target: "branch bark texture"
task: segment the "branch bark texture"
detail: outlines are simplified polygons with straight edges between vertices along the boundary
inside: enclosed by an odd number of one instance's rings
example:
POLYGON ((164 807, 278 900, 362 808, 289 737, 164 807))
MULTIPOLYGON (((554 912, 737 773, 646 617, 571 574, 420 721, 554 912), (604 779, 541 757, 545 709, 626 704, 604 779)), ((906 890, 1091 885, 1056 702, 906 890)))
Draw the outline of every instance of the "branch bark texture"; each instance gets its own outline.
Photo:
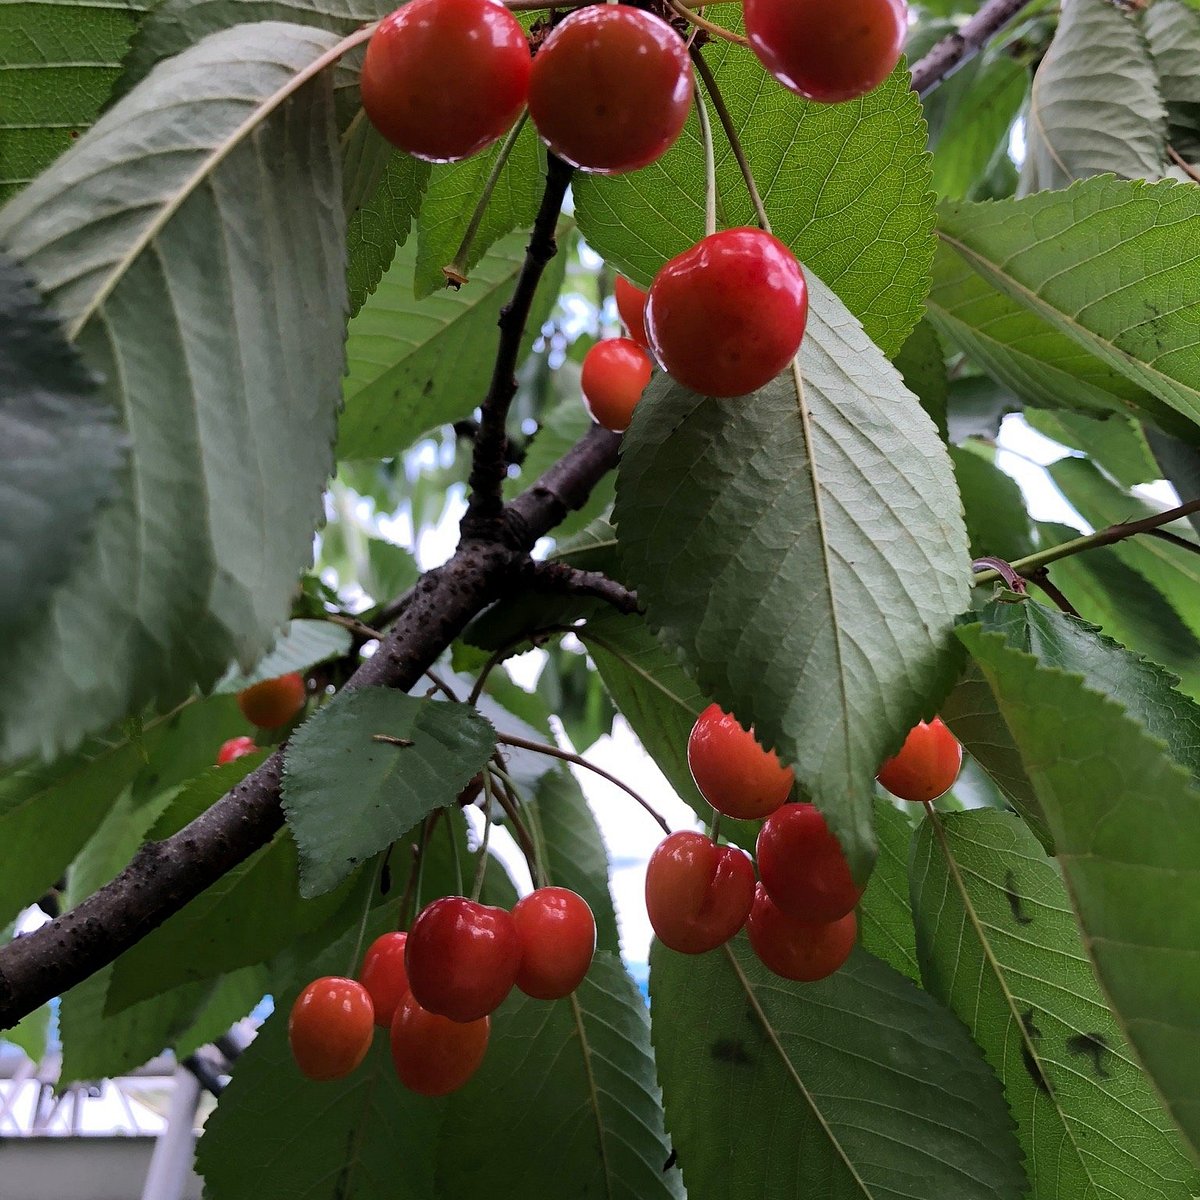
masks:
POLYGON ((911 68, 912 88, 923 98, 947 78, 981 51, 990 39, 1031 4, 1033 0, 989 0, 958 31, 941 40, 911 68))

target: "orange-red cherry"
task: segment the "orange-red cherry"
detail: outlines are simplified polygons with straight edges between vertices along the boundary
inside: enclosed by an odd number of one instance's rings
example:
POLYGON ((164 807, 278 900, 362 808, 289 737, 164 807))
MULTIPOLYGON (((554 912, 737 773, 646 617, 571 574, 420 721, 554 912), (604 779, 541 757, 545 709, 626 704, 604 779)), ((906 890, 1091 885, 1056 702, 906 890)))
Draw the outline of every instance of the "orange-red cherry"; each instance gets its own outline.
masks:
POLYGON ((409 991, 405 962, 406 932, 391 932, 382 935, 373 942, 366 952, 359 974, 359 980, 370 995, 373 1004, 375 1025, 385 1028, 390 1027, 399 1003, 409 991))
POLYGON ((769 73, 789 89, 810 100, 829 103, 853 100, 870 92, 890 75, 901 57, 908 29, 906 0, 822 0, 744 0, 745 29, 753 51, 769 73))
POLYGON ((310 1079, 324 1081, 339 1079, 349 1074, 361 1063, 369 1048, 374 1026, 374 1015, 371 999, 365 988, 357 981, 339 977, 322 977, 309 984, 295 1001, 289 1018, 288 1035, 293 1056, 301 1072, 310 1079))
POLYGON ((930 722, 921 722, 911 730, 898 754, 885 762, 878 772, 878 780, 890 793, 900 799, 913 802, 927 802, 937 799, 953 786, 961 769, 963 753, 962 746, 939 717, 930 722))
POLYGON ((453 162, 469 157, 504 135, 517 119, 527 99, 532 64, 525 32, 507 9, 491 0, 410 0, 382 21, 368 44, 361 75, 361 101, 369 119, 382 136, 414 157, 436 162, 453 162))
POLYGON ((261 728, 274 729, 288 724, 301 712, 306 699, 306 688, 303 675, 293 672, 277 678, 262 681, 238 693, 237 702, 244 716, 253 724, 261 728))
POLYGON ((703 395, 726 398, 751 393, 779 375, 797 353, 805 331, 808 312, 808 291, 803 271, 789 249, 774 236, 759 229, 737 228, 714 233, 664 264, 650 287, 646 308, 646 326, 651 347, 661 366, 684 387, 703 395))
POLYGON ((645 323, 646 292, 621 276, 617 276, 614 285, 614 293, 618 313, 628 332, 630 338, 644 348, 650 350, 645 323))
POLYGON ((542 887, 517 902, 511 913, 520 943, 521 959, 515 985, 527 995, 536 999, 551 1000, 563 998, 575 990, 585 977, 593 959, 596 941, 596 927, 593 913, 585 900, 575 892, 559 887, 542 887))
POLYGON ((390 1043, 394 1065, 401 1083, 412 1092, 431 1097, 446 1095, 463 1086, 477 1070, 485 1055, 490 1031, 490 1018, 484 1017, 465 1023, 456 1022, 423 1009, 409 992, 401 1001, 391 1026, 390 1043))
POLYGON ((632 171, 654 162, 673 144, 684 127, 691 104, 693 85, 691 65, 683 40, 667 23, 647 12, 624 4, 597 4, 575 10, 555 28, 536 53, 529 88, 529 110, 537 130, 550 149, 570 164, 590 172, 614 174, 632 171))
POLYGON ((781 765, 776 754, 763 749, 750 731, 745 730, 734 717, 714 703, 701 713, 690 734, 687 749, 688 764, 697 787, 714 809, 728 816, 744 819, 757 819, 767 816, 785 803, 793 785, 795 773, 781 765))
POLYGON ((856 885, 839 841, 829 829, 822 814, 811 803, 785 804, 766 818, 757 840, 757 861, 762 884, 772 901, 786 914, 810 921, 827 922, 841 918, 856 906, 863 891, 856 885))
POLYGON ((633 411, 652 375, 652 362, 634 340, 622 338, 612 338, 599 341, 587 352, 582 366, 581 389, 586 406, 595 421, 603 427, 621 433, 629 427, 633 411))
POLYGON ((240 736, 225 741, 219 749, 216 760, 218 765, 224 765, 241 757, 257 752, 258 748, 252 737, 240 736))
POLYGON ((762 963, 777 976, 794 981, 814 982, 835 973, 848 959, 856 940, 857 924, 853 910, 834 922, 807 921, 785 914, 772 901, 763 886, 759 883, 747 924, 747 931, 752 948, 762 963))
POLYGON ((746 855, 735 847, 718 845, 704 834, 682 830, 667 837, 654 851, 647 866, 645 889, 648 917, 657 937, 669 948, 685 954, 702 954, 725 943, 743 927, 753 902, 755 885, 754 869, 746 855))
POLYGON ((457 1022, 471 1022, 491 1013, 503 1002, 515 983, 521 959, 520 941, 510 912, 455 896, 434 901, 421 912, 408 934, 405 963, 410 991, 421 1007, 457 1022))

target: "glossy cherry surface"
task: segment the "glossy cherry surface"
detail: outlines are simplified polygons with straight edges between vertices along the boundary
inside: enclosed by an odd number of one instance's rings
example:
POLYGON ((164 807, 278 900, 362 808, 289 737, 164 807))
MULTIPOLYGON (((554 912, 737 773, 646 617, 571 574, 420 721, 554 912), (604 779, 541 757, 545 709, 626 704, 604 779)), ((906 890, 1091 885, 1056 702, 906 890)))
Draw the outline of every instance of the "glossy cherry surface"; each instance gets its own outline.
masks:
POLYGON ((589 349, 582 364, 581 387, 584 401, 594 420, 603 427, 616 432, 622 432, 629 427, 633 412, 652 374, 652 363, 640 346, 632 339, 612 338, 600 341, 589 349))
POLYGON ((362 105, 374 126, 386 139, 413 156, 433 162, 449 162, 467 158, 504 135, 517 119, 527 99, 532 62, 525 33, 507 9, 489 0, 411 0, 383 20, 368 45, 361 76, 362 105))
POLYGON ((960 772, 963 753, 962 746, 939 717, 930 722, 921 722, 910 732, 898 754, 884 763, 878 774, 879 782, 897 798, 913 802, 928 802, 936 799, 952 787, 960 772))
POLYGON ((833 921, 851 911, 861 898, 862 890, 855 884, 839 841, 830 831, 822 814, 811 803, 785 804, 766 819, 757 839, 757 861, 762 884, 776 906, 789 915, 811 921, 833 921))
POLYGON ((510 912, 455 896, 434 901, 421 912, 408 934, 405 961, 410 991, 422 1008, 459 1022, 471 1022, 491 1013, 502 1003, 514 984, 521 960, 520 943, 510 912))
POLYGON ((648 293, 623 277, 617 275, 614 285, 614 294, 618 313, 628 332, 629 338, 648 350, 649 344, 645 324, 645 307, 648 293))
POLYGON ((725 398, 753 392, 779 375, 797 353, 806 327, 809 297, 803 271, 789 249, 775 237, 759 229, 737 228, 713 233, 662 266, 650 288, 646 308, 646 327, 652 349, 662 367, 682 385, 699 394, 725 398))
POLYGON ((301 993, 293 1005, 288 1024, 289 1044, 298 1067, 306 1077, 319 1081, 339 1079, 349 1074, 361 1063, 369 1048, 374 1025, 373 1005, 366 989, 357 981, 339 977, 322 977, 309 984, 301 993))
POLYGON ((707 835, 682 830, 667 837, 653 852, 647 867, 645 890, 648 916, 655 933, 666 946, 681 953, 700 954, 724 944, 743 927, 754 898, 755 880, 753 868, 747 856, 735 847, 717 845, 707 835))
POLYGON ((693 86, 691 64, 682 38, 660 18, 629 5, 597 4, 576 10, 560 23, 541 46, 534 60, 529 91, 529 112, 544 142, 564 160, 586 171, 609 174, 631 171, 657 160, 681 133, 691 106, 693 86))
POLYGON ((744 819, 757 819, 772 813, 786 801, 794 781, 793 771, 781 765, 776 754, 762 748, 752 733, 744 729, 734 717, 714 703, 701 713, 690 734, 687 749, 688 764, 697 787, 714 809, 728 816, 744 819))
POLYGON ((832 974, 844 964, 852 950, 856 939, 857 921, 853 911, 832 922, 815 922, 802 920, 782 913, 759 883, 747 924, 747 931, 752 948, 765 966, 779 977, 800 982, 814 982, 832 974))
POLYGON ((373 1004, 375 1025, 386 1028, 390 1026, 398 1005, 409 990, 405 961, 407 933, 402 931, 383 934, 373 942, 366 952, 359 974, 359 980, 369 993, 373 1004))
POLYGON ((425 1096, 442 1096, 461 1088, 476 1071, 484 1058, 490 1033, 490 1020, 487 1016, 465 1023, 456 1022, 423 1009, 409 992, 401 1001, 391 1027, 390 1043, 394 1065, 401 1083, 410 1090, 425 1096))
POLYGON ((274 729, 288 724, 299 714, 306 700, 306 688, 303 676, 294 672, 276 678, 259 682, 237 694, 237 702, 244 716, 253 724, 261 728, 274 729))
POLYGON ((229 739, 223 743, 219 749, 216 760, 218 765, 223 765, 242 757, 257 752, 258 748, 253 739, 247 736, 241 736, 229 739))
POLYGON ((575 892, 559 887, 542 887, 520 900, 511 912, 521 946, 521 961, 516 980, 517 988, 535 999, 552 1000, 567 996, 579 986, 591 965, 596 943, 596 926, 592 911, 584 899, 575 892))
POLYGON ((745 29, 754 52, 766 68, 780 83, 807 99, 828 103, 852 100, 867 94, 887 78, 900 60, 908 29, 906 0, 755 0, 744 0, 745 29))

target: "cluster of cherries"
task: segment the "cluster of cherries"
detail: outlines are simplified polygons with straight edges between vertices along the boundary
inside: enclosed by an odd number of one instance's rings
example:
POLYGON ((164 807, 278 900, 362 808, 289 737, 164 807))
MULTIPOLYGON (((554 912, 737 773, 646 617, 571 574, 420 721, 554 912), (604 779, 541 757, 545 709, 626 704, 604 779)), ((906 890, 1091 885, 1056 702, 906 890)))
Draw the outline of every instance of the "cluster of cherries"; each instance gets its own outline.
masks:
POLYGON ((482 1063, 490 1033, 490 1015, 515 987, 536 1000, 557 1000, 575 991, 587 973, 595 951, 596 927, 591 909, 578 893, 559 887, 541 887, 519 901, 511 912, 460 897, 444 897, 424 907, 409 932, 384 933, 367 949, 358 978, 322 977, 307 985, 295 1002, 289 1020, 289 1042, 300 1072, 314 1080, 338 1080, 354 1071, 368 1052, 375 1026, 389 1029, 391 1052, 398 1078, 405 1087, 424 1096, 443 1096, 464 1085, 482 1063))
MULTIPOLYGON (((242 713, 250 723, 262 729, 275 730, 288 725, 300 714, 306 702, 306 686, 304 677, 297 671, 275 678, 265 680, 238 693, 237 702, 242 713)), ((258 752, 259 748, 252 737, 243 735, 229 739, 220 746, 216 760, 218 765, 223 765, 244 756, 258 752)))
MULTIPOLYGON (((724 944, 745 926, 754 952, 768 969, 786 979, 810 983, 836 972, 848 958, 857 936, 856 906, 861 896, 838 840, 813 804, 788 802, 795 776, 730 715, 713 704, 698 717, 688 741, 688 762, 697 787, 717 812, 740 819, 764 819, 756 844, 759 881, 747 854, 698 832, 677 832, 662 841, 649 860, 645 887, 648 916, 658 938, 669 948, 685 954, 702 954, 724 944)), ((878 779, 897 798, 915 802, 930 802, 952 787, 961 769, 962 747, 939 718, 913 728, 899 753, 880 768, 878 779)))
MULTIPOLYGON (((361 76, 362 105, 378 132, 405 152, 435 162, 461 161, 506 134, 526 108, 543 141, 559 157, 583 171, 615 175, 645 167, 660 158, 681 134, 691 108, 694 83, 688 50, 681 35, 662 18, 629 4, 607 3, 578 8, 553 27, 532 55, 527 34, 508 10, 492 0, 410 0, 380 23, 368 44, 361 76)), ((646 295, 622 280, 627 302, 617 301, 633 339, 609 339, 592 348, 584 365, 584 398, 598 423, 622 431, 650 375, 649 349, 665 371, 694 392, 717 397, 743 396, 765 385, 794 360, 807 322, 808 296, 804 273, 789 248, 765 230, 743 227, 714 232, 662 266, 646 295)), ((785 87, 810 100, 828 103, 857 99, 879 85, 898 64, 907 30, 907 0, 744 0, 744 20, 750 47, 768 72, 785 87)))

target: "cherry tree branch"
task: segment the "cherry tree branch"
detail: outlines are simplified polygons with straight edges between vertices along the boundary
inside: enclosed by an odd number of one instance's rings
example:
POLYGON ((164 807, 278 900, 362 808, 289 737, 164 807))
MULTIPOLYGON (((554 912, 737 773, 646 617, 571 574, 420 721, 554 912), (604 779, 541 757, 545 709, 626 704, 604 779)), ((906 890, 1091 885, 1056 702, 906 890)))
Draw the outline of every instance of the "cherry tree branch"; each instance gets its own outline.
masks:
POLYGON ((960 29, 935 44, 932 49, 911 68, 912 87, 923 99, 947 78, 982 50, 990 39, 1031 4, 1033 0, 988 0, 960 29))
POLYGON ((623 614, 631 614, 641 611, 636 593, 601 572, 581 570, 564 562, 529 562, 526 569, 526 577, 536 587, 546 591, 597 598, 606 602, 623 614))

